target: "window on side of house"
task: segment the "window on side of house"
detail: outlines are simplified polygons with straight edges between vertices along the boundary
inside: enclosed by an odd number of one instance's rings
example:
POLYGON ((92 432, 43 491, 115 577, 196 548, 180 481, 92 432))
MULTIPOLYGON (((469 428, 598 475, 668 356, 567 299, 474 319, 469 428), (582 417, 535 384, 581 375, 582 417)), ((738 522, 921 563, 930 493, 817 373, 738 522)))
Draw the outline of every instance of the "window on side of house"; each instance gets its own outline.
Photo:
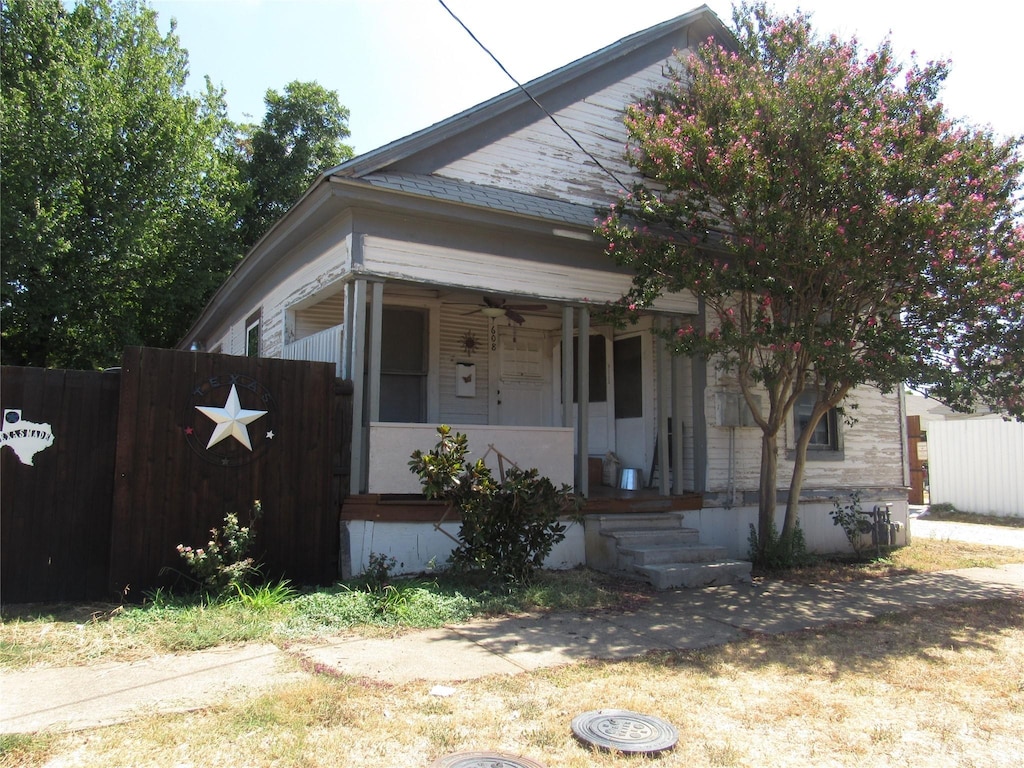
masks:
POLYGON ((246 320, 245 331, 245 353, 247 357, 259 357, 261 344, 260 335, 260 330, 261 312, 257 311, 246 320))
MULTIPOLYGON (((830 408, 821 418, 815 427, 808 446, 808 451, 827 451, 838 452, 840 449, 838 413, 836 408, 830 408)), ((795 439, 799 439, 811 418, 817 397, 817 393, 812 390, 801 393, 794 407, 794 413, 795 439)))

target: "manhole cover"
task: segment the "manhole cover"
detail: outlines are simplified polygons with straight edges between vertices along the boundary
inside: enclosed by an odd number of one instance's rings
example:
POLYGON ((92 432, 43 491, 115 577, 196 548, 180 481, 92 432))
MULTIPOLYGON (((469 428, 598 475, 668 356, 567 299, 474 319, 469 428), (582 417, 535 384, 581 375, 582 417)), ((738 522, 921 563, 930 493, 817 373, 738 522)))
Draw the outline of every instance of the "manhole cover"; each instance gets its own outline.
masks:
POLYGON ((524 757, 506 754, 490 752, 464 752, 443 757, 431 764, 429 768, 546 768, 542 764, 524 757))
POLYGON ((588 744, 625 753, 640 753, 649 754, 671 749, 678 742, 678 733, 675 727, 660 718, 636 713, 626 710, 604 709, 584 713, 573 719, 571 726, 574 735, 580 740, 588 744))

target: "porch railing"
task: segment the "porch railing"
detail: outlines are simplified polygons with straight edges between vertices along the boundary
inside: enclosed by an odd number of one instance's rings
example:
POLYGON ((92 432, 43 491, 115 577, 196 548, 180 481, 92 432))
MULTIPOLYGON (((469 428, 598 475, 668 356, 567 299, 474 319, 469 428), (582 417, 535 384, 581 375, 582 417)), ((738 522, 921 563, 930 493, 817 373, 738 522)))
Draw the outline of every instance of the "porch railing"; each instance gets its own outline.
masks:
MULTIPOLYGON (((467 434, 470 459, 483 458, 496 475, 498 463, 495 451, 487 451, 491 446, 505 458, 523 469, 536 468, 556 485, 572 484, 574 479, 574 429, 566 428, 472 425, 451 425, 454 431, 467 434)), ((408 463, 414 450, 428 451, 437 444, 436 424, 374 422, 370 424, 368 493, 401 494, 422 492, 419 480, 410 470, 408 463)))
POLYGON ((341 356, 344 324, 328 328, 285 345, 282 352, 282 357, 286 359, 335 363, 336 368, 336 376, 341 377, 342 373, 341 368, 342 363, 341 356))

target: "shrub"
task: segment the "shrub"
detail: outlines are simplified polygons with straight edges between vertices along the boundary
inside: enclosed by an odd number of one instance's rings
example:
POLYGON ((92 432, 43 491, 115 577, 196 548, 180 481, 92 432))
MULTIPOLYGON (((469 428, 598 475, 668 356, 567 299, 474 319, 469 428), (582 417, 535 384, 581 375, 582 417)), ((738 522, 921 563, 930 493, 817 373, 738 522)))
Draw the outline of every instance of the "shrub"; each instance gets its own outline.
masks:
POLYGON ((451 555, 451 564, 455 571, 481 571, 504 584, 527 583, 555 545, 564 539, 565 526, 559 522, 559 517, 567 513, 578 514, 579 501, 568 484, 558 489, 535 469, 523 470, 513 465, 497 480, 483 461, 467 462, 468 440, 465 434, 452 433, 450 427, 441 424, 438 429, 439 442, 427 453, 415 450, 409 463, 412 472, 418 475, 427 498, 445 500, 459 511, 462 520, 458 545, 451 555))
POLYGON ((833 509, 830 513, 834 525, 841 526, 858 559, 863 558, 864 544, 864 535, 872 531, 873 523, 869 515, 861 509, 859 493, 855 491, 850 494, 850 504, 842 505, 837 497, 832 499, 833 509))
POLYGON ((770 527, 768 542, 762 552, 756 527, 751 523, 748 538, 749 556, 754 565, 766 571, 780 571, 805 566, 812 562, 813 558, 807 549, 805 539, 798 520, 791 542, 787 547, 783 542, 774 523, 770 527))
POLYGON ((248 526, 241 526, 237 515, 230 512, 225 515, 223 529, 211 528, 211 537, 205 548, 195 548, 181 544, 177 546, 178 553, 184 559, 200 589, 213 596, 220 597, 235 593, 259 572, 259 567, 249 554, 256 536, 255 523, 262 514, 261 501, 255 500, 250 510, 248 526))
POLYGON ((360 580, 367 591, 376 592, 382 591, 392 583, 392 572, 397 564, 396 558, 372 551, 368 559, 368 564, 362 575, 360 580))

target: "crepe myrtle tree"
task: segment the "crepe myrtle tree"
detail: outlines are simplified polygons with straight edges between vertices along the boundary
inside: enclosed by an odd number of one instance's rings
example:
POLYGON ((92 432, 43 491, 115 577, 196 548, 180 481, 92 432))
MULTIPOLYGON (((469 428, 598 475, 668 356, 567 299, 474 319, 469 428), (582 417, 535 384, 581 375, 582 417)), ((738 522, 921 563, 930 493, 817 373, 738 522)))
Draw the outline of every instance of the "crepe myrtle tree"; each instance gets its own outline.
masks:
POLYGON ((677 64, 666 85, 628 108, 629 160, 642 180, 597 224, 611 257, 634 270, 633 284, 617 310, 633 317, 662 294, 689 291, 704 301, 706 323, 673 327, 664 333, 674 353, 704 356, 733 371, 762 436, 757 559, 791 551, 809 441, 818 422, 859 384, 870 384, 887 391, 906 382, 964 411, 982 402, 1019 418, 1024 416, 1024 236, 1020 212, 1022 166, 1019 138, 1002 139, 948 117, 938 97, 949 63, 898 65, 887 42, 866 54, 855 40, 819 39, 806 15, 777 16, 761 3, 734 8, 735 40, 723 45, 709 40, 677 64), (817 393, 813 411, 797 440, 783 529, 773 544, 779 433, 805 390, 817 393))

